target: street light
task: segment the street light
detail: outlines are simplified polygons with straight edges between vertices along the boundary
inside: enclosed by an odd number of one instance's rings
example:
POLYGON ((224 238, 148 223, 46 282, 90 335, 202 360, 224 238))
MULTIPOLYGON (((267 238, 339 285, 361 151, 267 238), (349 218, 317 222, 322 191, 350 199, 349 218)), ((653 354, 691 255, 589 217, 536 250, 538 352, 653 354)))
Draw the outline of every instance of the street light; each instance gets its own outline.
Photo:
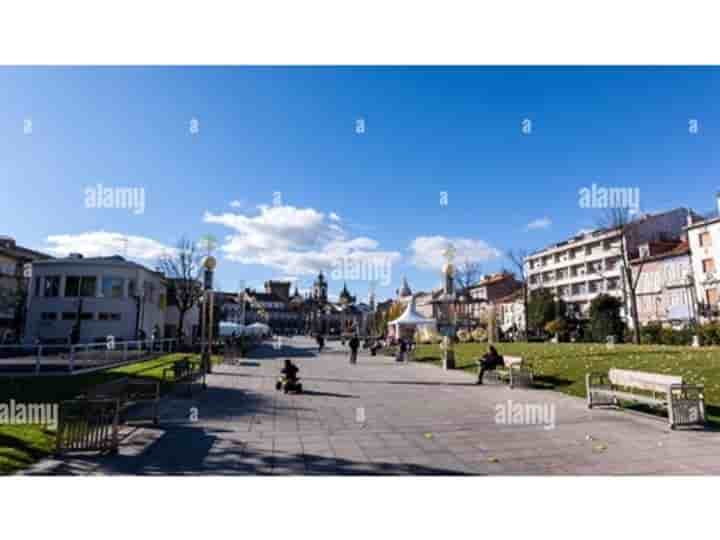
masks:
POLYGON ((203 347, 202 361, 204 369, 206 373, 211 373, 212 369, 211 359, 213 338, 213 305, 214 301, 213 294, 213 277, 214 271, 217 265, 217 261, 213 256, 209 255, 203 260, 203 266, 205 270, 204 275, 204 294, 206 300, 203 304, 203 309, 207 309, 207 314, 205 318, 207 328, 202 332, 207 335, 207 345, 203 347))

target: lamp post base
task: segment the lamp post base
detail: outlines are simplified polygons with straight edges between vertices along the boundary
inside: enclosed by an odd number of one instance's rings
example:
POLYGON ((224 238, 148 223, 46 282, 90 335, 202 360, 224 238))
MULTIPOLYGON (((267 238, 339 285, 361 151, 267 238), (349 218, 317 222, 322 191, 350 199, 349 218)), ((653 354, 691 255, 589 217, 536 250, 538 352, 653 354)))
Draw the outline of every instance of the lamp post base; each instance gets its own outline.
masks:
POLYGON ((211 373, 212 371, 211 357, 209 352, 205 351, 202 356, 201 363, 204 372, 207 373, 211 373))
POLYGON ((444 349, 442 355, 443 369, 448 370, 455 369, 455 359, 454 350, 450 349, 450 350, 444 349))

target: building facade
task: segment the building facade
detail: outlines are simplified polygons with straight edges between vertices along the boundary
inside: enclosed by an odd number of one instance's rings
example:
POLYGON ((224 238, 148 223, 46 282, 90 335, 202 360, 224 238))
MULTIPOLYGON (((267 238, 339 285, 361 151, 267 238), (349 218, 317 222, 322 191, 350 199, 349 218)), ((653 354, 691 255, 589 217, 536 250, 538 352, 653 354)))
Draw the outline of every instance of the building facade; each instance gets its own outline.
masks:
POLYGON ((132 340, 145 335, 148 339, 154 332, 157 337, 163 337, 167 301, 166 282, 163 274, 126 260, 119 256, 88 258, 76 254, 68 257, 34 262, 32 266, 32 284, 28 302, 28 312, 24 341, 29 344, 39 340, 44 343, 67 343, 76 325, 79 331, 76 341, 82 343, 104 341, 110 334, 118 340, 132 340))
MULTIPOLYGON (((622 269, 623 257, 621 250, 621 230, 617 228, 597 230, 581 234, 533 253, 525 259, 525 268, 530 291, 545 287, 567 304, 568 311, 581 318, 588 316, 590 303, 597 295, 604 293, 620 298, 624 304, 627 297, 624 286, 622 269)), ((637 257, 639 246, 648 242, 659 241, 676 241, 680 239, 689 216, 695 215, 691 210, 679 208, 664 213, 647 215, 631 224, 626 232, 626 248, 628 259, 637 257)))
POLYGON ((654 322, 678 325, 685 325, 696 318, 696 304, 692 276, 692 267, 689 244, 685 241, 676 243, 652 242, 640 246, 639 250, 641 255, 631 261, 633 277, 637 284, 636 293, 639 322, 643 325, 654 322))
POLYGON ((19 246, 12 237, 0 236, 0 344, 19 340, 20 336, 24 329, 26 314, 26 297, 28 293, 28 286, 31 280, 32 262, 51 259, 51 256, 19 246))
POLYGON ((718 210, 717 215, 706 219, 688 219, 686 230, 690 249, 695 293, 698 306, 699 318, 703 321, 719 318, 720 312, 720 192, 717 196, 718 210))

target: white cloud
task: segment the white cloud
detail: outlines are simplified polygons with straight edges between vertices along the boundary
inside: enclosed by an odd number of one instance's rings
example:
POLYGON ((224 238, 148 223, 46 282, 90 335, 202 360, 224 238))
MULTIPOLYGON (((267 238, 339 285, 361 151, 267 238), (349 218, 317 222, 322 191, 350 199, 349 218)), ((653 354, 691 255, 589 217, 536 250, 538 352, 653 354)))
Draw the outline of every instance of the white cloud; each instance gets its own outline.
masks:
POLYGON ((46 242, 49 246, 43 249, 54 255, 62 257, 72 253, 80 253, 87 257, 94 257, 118 255, 125 255, 132 259, 155 260, 165 254, 174 252, 174 248, 165 245, 152 239, 138 236, 124 235, 120 233, 101 231, 76 234, 56 235, 47 237, 46 242))
POLYGON ((205 223, 220 224, 232 230, 232 234, 226 236, 221 249, 228 259, 246 264, 257 264, 264 265, 291 275, 314 274, 320 270, 332 267, 342 260, 350 260, 367 264, 391 264, 400 258, 400 253, 380 250, 377 241, 366 237, 351 238, 333 217, 311 208, 298 208, 291 206, 272 206, 260 205, 256 215, 248 215, 241 213, 214 214, 206 211, 204 218, 205 223))
POLYGON ((413 240, 410 245, 410 250, 413 254, 411 259, 413 264, 419 268, 424 269, 440 270, 446 261, 445 250, 452 244, 455 250, 455 261, 464 261, 483 262, 501 257, 502 253, 497 249, 492 247, 483 240, 467 238, 449 238, 442 236, 422 236, 413 240))
POLYGON ((242 200, 234 200, 229 203, 229 205, 230 207, 235 208, 242 208, 246 205, 245 204, 242 200))
POLYGON ((338 222, 342 220, 341 219, 339 215, 334 212, 331 212, 329 215, 330 220, 338 222))
POLYGON ((548 217, 544 217, 532 221, 526 225, 526 231, 534 230, 543 229, 549 228, 553 222, 548 217))

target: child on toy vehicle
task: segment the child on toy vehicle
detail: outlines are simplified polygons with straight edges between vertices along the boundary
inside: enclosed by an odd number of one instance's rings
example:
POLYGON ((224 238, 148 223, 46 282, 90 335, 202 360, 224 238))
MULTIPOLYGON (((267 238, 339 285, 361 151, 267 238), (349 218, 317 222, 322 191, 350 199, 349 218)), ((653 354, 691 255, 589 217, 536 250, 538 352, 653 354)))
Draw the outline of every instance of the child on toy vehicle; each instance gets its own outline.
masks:
POLYGON ((296 365, 292 363, 290 359, 286 359, 282 370, 281 371, 281 376, 276 383, 276 390, 282 390, 286 393, 291 392, 302 392, 302 386, 299 381, 298 375, 299 369, 296 365))

